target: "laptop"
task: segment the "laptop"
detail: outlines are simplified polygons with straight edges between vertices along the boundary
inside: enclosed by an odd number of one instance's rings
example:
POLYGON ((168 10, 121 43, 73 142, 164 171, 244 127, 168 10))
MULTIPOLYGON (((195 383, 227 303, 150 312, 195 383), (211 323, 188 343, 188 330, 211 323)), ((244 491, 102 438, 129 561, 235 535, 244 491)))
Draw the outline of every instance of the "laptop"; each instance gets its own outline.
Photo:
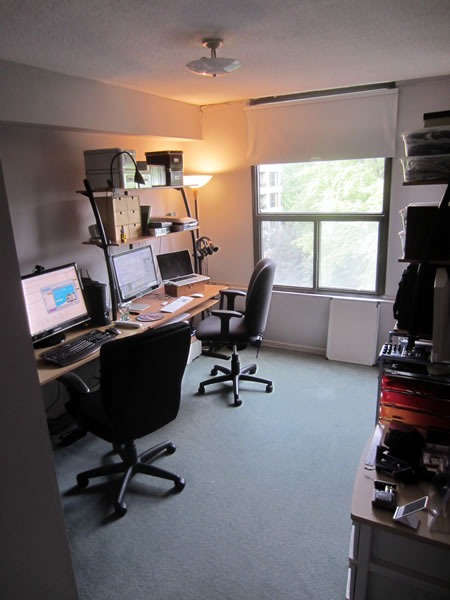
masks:
POLYGON ((157 255, 157 260, 163 283, 170 283, 174 285, 190 285, 195 283, 208 281, 210 277, 194 273, 192 266, 191 258, 188 250, 182 250, 173 252, 157 255))

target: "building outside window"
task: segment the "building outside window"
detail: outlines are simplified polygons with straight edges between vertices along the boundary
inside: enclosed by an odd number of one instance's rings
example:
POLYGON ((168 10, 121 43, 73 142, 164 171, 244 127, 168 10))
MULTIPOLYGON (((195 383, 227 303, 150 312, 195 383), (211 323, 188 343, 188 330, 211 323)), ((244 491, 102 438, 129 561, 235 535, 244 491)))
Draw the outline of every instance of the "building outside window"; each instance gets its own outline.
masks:
POLYGON ((275 283, 277 289, 324 293, 379 295, 384 293, 390 181, 392 159, 378 158, 346 160, 315 161, 299 163, 260 165, 254 167, 254 226, 256 258, 271 257, 277 264, 275 283))

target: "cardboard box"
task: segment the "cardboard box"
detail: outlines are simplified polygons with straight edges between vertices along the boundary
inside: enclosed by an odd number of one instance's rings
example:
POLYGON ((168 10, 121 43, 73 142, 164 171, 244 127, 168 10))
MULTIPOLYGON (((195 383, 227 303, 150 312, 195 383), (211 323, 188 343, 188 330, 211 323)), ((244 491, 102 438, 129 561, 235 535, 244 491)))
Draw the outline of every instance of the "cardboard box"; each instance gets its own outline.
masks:
POLYGON ((169 284, 165 284, 165 294, 173 297, 188 296, 194 293, 200 293, 204 292, 205 286, 205 282, 203 281, 192 284, 180 285, 169 284))

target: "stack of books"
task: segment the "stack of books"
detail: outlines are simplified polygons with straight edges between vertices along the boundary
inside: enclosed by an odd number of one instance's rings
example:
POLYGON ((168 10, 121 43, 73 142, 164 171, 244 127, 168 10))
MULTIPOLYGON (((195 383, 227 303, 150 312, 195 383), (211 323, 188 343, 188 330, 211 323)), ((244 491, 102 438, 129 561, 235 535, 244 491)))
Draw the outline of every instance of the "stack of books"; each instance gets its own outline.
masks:
POLYGON ((187 230, 192 230, 198 227, 198 222, 195 218, 189 217, 179 217, 167 215, 163 216, 152 216, 150 221, 148 224, 148 228, 152 230, 158 231, 158 233, 149 233, 149 235, 162 235, 163 233, 184 231, 187 230), (163 228, 163 232, 159 231, 163 228))
POLYGON ((166 234, 171 232, 172 221, 161 220, 157 218, 151 218, 147 225, 147 235, 156 236, 166 235, 166 234))

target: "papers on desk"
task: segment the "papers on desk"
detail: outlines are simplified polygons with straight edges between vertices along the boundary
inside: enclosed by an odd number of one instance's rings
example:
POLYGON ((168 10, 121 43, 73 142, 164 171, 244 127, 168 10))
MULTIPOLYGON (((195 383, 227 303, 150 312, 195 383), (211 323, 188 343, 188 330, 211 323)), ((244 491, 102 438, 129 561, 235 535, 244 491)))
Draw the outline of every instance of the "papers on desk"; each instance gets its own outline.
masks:
POLYGON ((193 302, 194 298, 187 296, 180 296, 175 300, 163 307, 160 308, 161 312, 169 313, 173 313, 180 309, 184 308, 191 302, 193 302))

